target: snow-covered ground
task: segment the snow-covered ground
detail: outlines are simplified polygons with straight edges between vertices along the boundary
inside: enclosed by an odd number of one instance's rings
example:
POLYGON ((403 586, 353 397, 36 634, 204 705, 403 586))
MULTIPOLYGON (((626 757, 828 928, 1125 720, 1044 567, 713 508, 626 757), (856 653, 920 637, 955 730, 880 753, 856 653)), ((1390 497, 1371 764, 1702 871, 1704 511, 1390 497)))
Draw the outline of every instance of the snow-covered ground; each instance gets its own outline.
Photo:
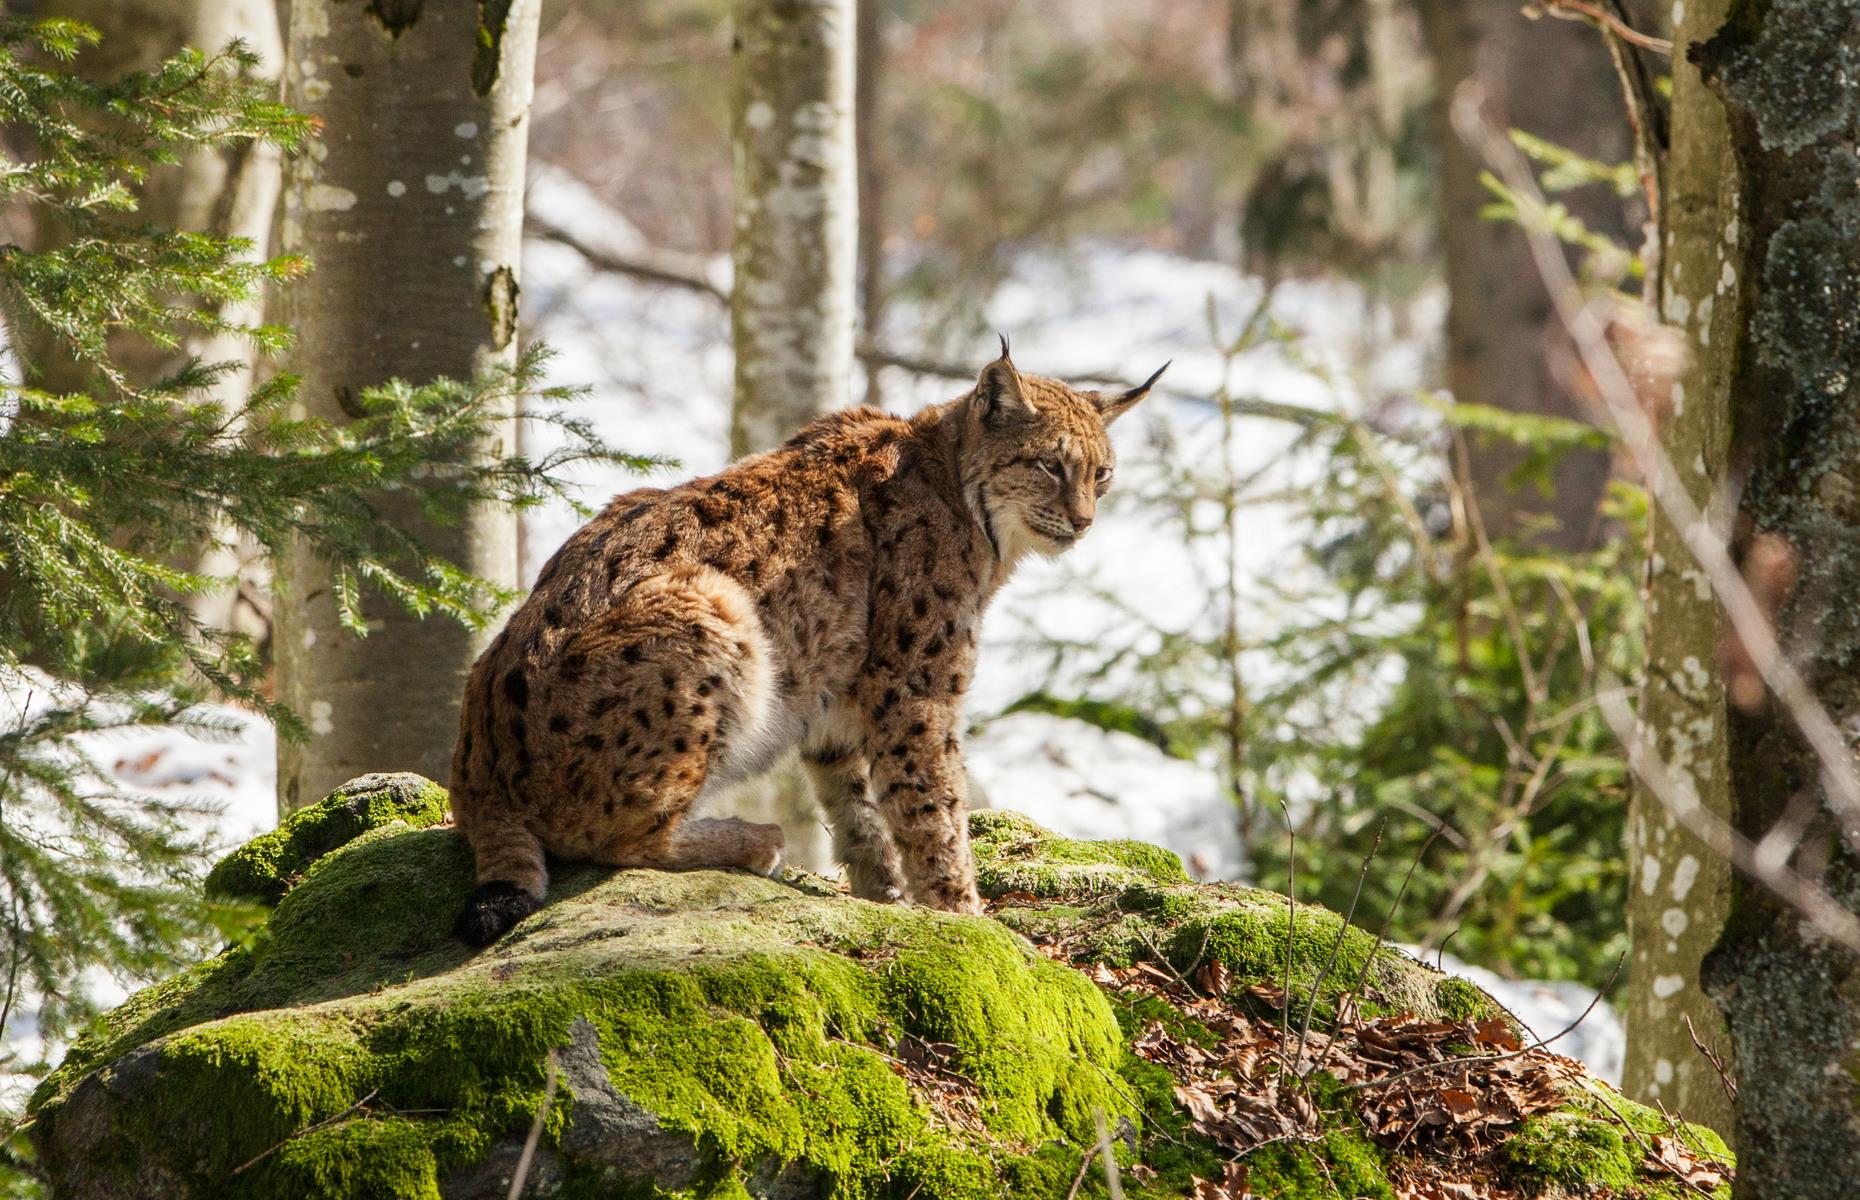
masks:
MULTIPOLYGON (((968 716, 982 726, 968 741, 967 756, 982 802, 1018 809, 1073 837, 1136 837, 1174 848, 1204 878, 1239 878, 1246 862, 1224 786, 1210 768, 1166 755, 1145 741, 1063 718, 1027 713, 996 717, 1007 705, 1046 682, 1046 660, 1025 648, 1045 637, 1092 641, 1129 634, 1127 612, 1139 612, 1154 626, 1182 628, 1204 619, 1222 566, 1178 537, 1157 537, 1154 512, 1112 503, 1080 547, 1061 562, 1029 562, 997 602, 988 620, 968 716)), ((1420 341, 1394 337, 1386 315, 1340 284, 1293 283, 1275 292, 1271 311, 1299 334, 1300 353, 1330 369, 1326 379, 1270 346, 1226 362, 1207 326, 1211 309, 1230 338, 1263 297, 1260 283, 1228 267, 1145 251, 1089 246, 1067 260, 1024 261, 988 305, 989 322, 1012 337, 1016 364, 1034 373, 1141 376, 1173 358, 1163 390, 1116 430, 1122 485, 1134 489, 1160 478, 1161 465, 1147 455, 1161 435, 1198 462, 1219 464, 1219 417, 1208 400, 1226 381, 1235 394, 1315 408, 1361 405, 1360 388, 1375 394, 1418 389, 1425 365, 1420 341)), ((526 248, 523 295, 531 332, 556 349, 551 381, 592 386, 583 414, 622 449, 679 460, 669 480, 724 466, 732 367, 726 313, 711 297, 592 271, 574 249, 537 240, 526 248)), ((126 785, 224 806, 215 833, 228 847, 275 824, 273 734, 263 722, 248 717, 245 733, 233 742, 197 742, 179 733, 154 731, 118 738, 102 752, 126 785)), ((1285 583, 1293 533, 1284 516, 1268 506, 1248 510, 1241 597, 1256 635, 1282 619, 1261 579, 1285 583)), ((637 248, 624 222, 570 183, 544 175, 532 189, 531 207, 587 241, 625 251, 637 248)), ((1593 995, 1573 985, 1518 985, 1448 960, 1545 1034, 1566 1025, 1593 995)), ((1296 480, 1292 425, 1255 418, 1243 424, 1233 452, 1238 473, 1263 472, 1261 490, 1296 480)), ((1620 1022, 1605 1004, 1559 1047, 1613 1079, 1620 1064, 1620 1022)), ((569 507, 557 504, 525 514, 523 567, 530 579, 581 520, 569 507)), ((902 412, 960 393, 964 384, 886 371, 886 403, 902 412)), ((588 505, 639 484, 638 476, 589 469, 581 477, 588 505)), ((29 1013, 7 1032, 28 1058, 39 1054, 29 1013)), ((996 352, 989 336, 965 355, 977 370, 996 352)), ((889 317, 894 330, 910 329, 913 313, 901 306, 889 317)), ((121 991, 113 981, 98 980, 101 1000, 121 991)), ((727 283, 727 263, 718 262, 712 277, 727 283)))
POLYGON ((981 806, 1013 809, 1069 836, 1091 838, 1131 838, 1162 846, 1178 854, 1197 879, 1235 879, 1243 875, 1244 855, 1232 806, 1219 779, 1207 770, 1172 756, 1132 734, 1104 730, 1069 718, 1022 711, 989 722, 966 742, 965 757, 975 788, 972 798, 981 806))

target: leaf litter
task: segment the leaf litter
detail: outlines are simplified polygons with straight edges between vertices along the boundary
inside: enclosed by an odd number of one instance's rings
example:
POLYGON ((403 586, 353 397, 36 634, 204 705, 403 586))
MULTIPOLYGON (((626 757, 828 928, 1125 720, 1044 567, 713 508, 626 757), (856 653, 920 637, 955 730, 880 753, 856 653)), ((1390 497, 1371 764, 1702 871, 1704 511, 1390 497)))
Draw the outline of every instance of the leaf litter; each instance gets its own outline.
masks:
MULTIPOLYGON (((1194 1178, 1193 1200, 1266 1200, 1249 1188, 1246 1155, 1277 1142, 1318 1142, 1338 1129, 1337 1108, 1346 1106, 1366 1135, 1389 1153, 1388 1176, 1402 1200, 1516 1200, 1521 1194, 1506 1185, 1498 1150, 1526 1118, 1568 1107, 1574 1091, 1593 1085, 1584 1065, 1536 1043, 1524 1044, 1512 1024, 1502 1018, 1430 1020, 1406 1013, 1363 1019, 1350 996, 1332 1033, 1298 1025, 1283 987, 1262 982, 1235 989, 1229 968, 1215 959, 1194 970, 1190 979, 1148 961, 1121 968, 1098 963, 1082 969, 1108 991, 1159 998, 1209 1031, 1212 1045, 1178 1035, 1156 1019, 1144 1024, 1131 1043, 1134 1054, 1171 1072, 1174 1094, 1193 1127, 1229 1156, 1218 1179, 1194 1178)), ((1702 1196, 1711 1195, 1731 1174, 1727 1165, 1700 1154, 1681 1137, 1641 1135, 1615 1114, 1642 1151, 1642 1167, 1653 1183, 1666 1176, 1702 1196)), ((1044 953, 1077 966, 1074 947, 1059 939, 1035 939, 1044 953)))

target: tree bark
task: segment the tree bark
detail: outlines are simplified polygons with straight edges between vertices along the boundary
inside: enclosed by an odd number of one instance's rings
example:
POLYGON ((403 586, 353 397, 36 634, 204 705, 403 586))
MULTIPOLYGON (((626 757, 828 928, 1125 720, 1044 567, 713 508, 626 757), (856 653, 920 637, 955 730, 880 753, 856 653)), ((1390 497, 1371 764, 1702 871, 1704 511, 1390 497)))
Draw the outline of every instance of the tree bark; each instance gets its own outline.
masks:
MULTIPOLYGON (((1694 325, 1708 301, 1714 328, 1736 309, 1721 355, 1735 477, 1744 480, 1736 517, 1740 531, 1790 548, 1798 581, 1776 617, 1783 647, 1850 741, 1859 727, 1860 587, 1860 338, 1853 333, 1853 314, 1860 305, 1860 185, 1853 146, 1860 133, 1860 0, 1733 0, 1705 7, 1722 22, 1686 23, 1685 55, 1726 105, 1730 151, 1721 173, 1731 198, 1713 221, 1679 226, 1668 281, 1675 296, 1690 300, 1694 325)), ((1766 891, 1739 882, 1724 935, 1702 967, 1702 984, 1725 1015, 1734 1045, 1739 1091, 1734 1124, 1740 1155, 1737 1195, 1807 1200, 1852 1196, 1860 1171, 1860 1106, 1854 1084, 1860 1033, 1860 977, 1854 955, 1823 940, 1766 891)), ((1771 704, 1729 708, 1727 753, 1734 824, 1754 840, 1802 810, 1808 821, 1789 861, 1852 911, 1860 911, 1860 861, 1849 844, 1860 821, 1831 811, 1816 761, 1788 717, 1771 704)), ((1688 141, 1717 136, 1698 123, 1675 131, 1675 160, 1688 141)))
MULTIPOLYGON (((1731 1056, 1721 1014, 1699 987, 1700 963, 1720 937, 1730 907, 1731 867, 1678 825, 1659 799, 1638 786, 1631 801, 1628 838, 1631 876, 1627 918, 1632 952, 1626 999, 1628 1042, 1623 1084, 1628 1094, 1731 1134, 1733 1111, 1716 1069, 1693 1043, 1693 1035, 1722 1062, 1731 1056)), ((1653 289, 1663 322, 1685 333, 1690 364, 1661 419, 1661 441, 1700 510, 1725 515, 1713 498, 1725 494, 1730 470, 1729 392, 1745 315, 1740 292, 1719 292, 1727 231, 1736 228, 1739 187, 1730 132, 1722 105, 1683 55, 1675 55, 1672 111, 1675 140, 1667 166, 1661 241, 1662 272, 1653 289)), ((1676 527, 1657 510, 1651 516, 1648 580, 1648 666, 1639 709, 1642 735, 1670 766, 1673 779, 1713 815, 1727 820, 1732 810, 1725 734, 1726 702, 1720 655, 1724 621, 1676 527)), ((1708 36, 1722 24, 1731 0, 1690 0, 1677 38, 1681 46, 1708 36)))
POLYGON ((853 123, 854 0, 738 0, 734 7, 732 134, 736 181, 732 330, 736 359, 731 451, 739 455, 775 445, 822 411, 845 404, 849 396, 853 325, 856 187, 853 123))
MULTIPOLYGON (((883 6, 880 0, 857 0, 854 121, 857 174, 857 279, 860 329, 868 345, 884 344, 883 320, 888 293, 885 272, 885 207, 886 173, 878 149, 884 127, 882 116, 882 82, 884 70, 883 6)), ((881 368, 869 360, 864 363, 866 380, 863 403, 876 407, 882 406, 881 368)))
MULTIPOLYGON (((276 317, 299 335, 288 365, 303 377, 296 410, 338 422, 353 417, 361 390, 397 377, 418 385, 439 377, 466 378, 515 358, 523 177, 540 0, 481 0, 477 5, 381 0, 367 6, 335 0, 293 0, 285 88, 286 102, 323 120, 322 135, 288 166, 280 231, 282 249, 311 256, 316 272, 305 284, 283 290, 276 317)), ((290 558, 275 632, 279 698, 307 720, 314 736, 306 746, 280 746, 280 803, 286 812, 318 799, 333 786, 365 771, 408 770, 445 779, 465 675, 488 637, 445 619, 420 620, 379 596, 367 598, 368 638, 358 639, 340 630, 324 564, 298 552, 290 558)), ((388 518, 416 531, 429 550, 496 584, 517 584, 515 514, 489 508, 443 529, 422 520, 415 495, 382 497, 388 518)))
MULTIPOLYGON (((1447 330, 1448 382, 1457 402, 1583 420, 1582 407, 1556 377, 1556 363, 1571 356, 1519 228, 1479 216, 1491 198, 1480 180, 1484 165, 1453 129, 1449 110, 1462 83, 1473 79, 1485 89, 1489 118, 1500 127, 1516 127, 1602 161, 1626 161, 1632 153, 1618 82, 1601 37, 1585 26, 1560 20, 1528 21, 1515 0, 1421 0, 1422 27, 1436 71, 1435 124, 1440 155, 1440 207, 1450 306, 1447 330)), ((1608 457, 1599 451, 1574 454, 1555 471, 1553 498, 1507 482, 1524 457, 1516 446, 1475 441, 1460 482, 1478 502, 1487 527, 1494 536, 1524 533, 1543 517, 1555 520, 1555 529, 1533 534, 1541 545, 1571 549, 1593 542, 1595 511, 1608 475, 1608 457)), ((1576 194, 1564 199, 1593 226, 1624 234, 1618 202, 1576 194)))

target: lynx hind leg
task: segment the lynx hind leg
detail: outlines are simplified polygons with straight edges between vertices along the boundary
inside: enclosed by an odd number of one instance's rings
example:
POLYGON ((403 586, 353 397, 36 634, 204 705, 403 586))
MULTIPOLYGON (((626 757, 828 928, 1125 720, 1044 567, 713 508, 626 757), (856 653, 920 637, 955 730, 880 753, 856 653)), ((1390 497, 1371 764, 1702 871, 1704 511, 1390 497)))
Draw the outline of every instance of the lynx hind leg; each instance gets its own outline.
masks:
POLYGON ((543 840, 553 852, 615 866, 647 866, 680 869, 711 866, 773 871, 781 850, 780 828, 735 821, 687 821, 687 812, 717 768, 760 739, 772 701, 766 650, 752 602, 735 582, 706 567, 654 577, 633 588, 602 620, 574 640, 559 661, 544 735, 555 767, 551 818, 543 840))
POLYGON ((547 875, 542 846, 534 835, 518 823, 495 820, 462 825, 474 854, 477 886, 455 921, 454 935, 471 945, 482 946, 498 940, 516 924, 540 908, 547 889, 547 875))
POLYGON ((737 818, 696 818, 680 821, 655 838, 633 847, 637 865, 679 869, 726 866, 739 867, 765 875, 774 875, 780 866, 785 840, 780 825, 750 822, 737 818))
POLYGON ((869 793, 867 766, 858 751, 832 746, 805 749, 801 757, 816 797, 832 829, 834 858, 845 866, 850 889, 855 897, 886 903, 900 902, 905 896, 905 882, 895 845, 869 793))

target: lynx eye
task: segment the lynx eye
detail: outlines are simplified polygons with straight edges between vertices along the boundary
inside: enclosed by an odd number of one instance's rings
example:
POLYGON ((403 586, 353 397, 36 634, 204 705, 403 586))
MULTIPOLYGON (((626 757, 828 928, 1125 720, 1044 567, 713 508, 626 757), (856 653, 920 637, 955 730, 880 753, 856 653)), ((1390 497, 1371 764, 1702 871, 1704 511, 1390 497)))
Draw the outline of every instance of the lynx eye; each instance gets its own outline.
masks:
POLYGON ((1040 470, 1056 482, 1063 480, 1063 465, 1058 459, 1040 459, 1037 464, 1040 470))
POLYGON ((1112 479, 1112 468, 1108 466, 1099 467, 1096 473, 1096 481, 1100 484, 1106 484, 1112 479))

